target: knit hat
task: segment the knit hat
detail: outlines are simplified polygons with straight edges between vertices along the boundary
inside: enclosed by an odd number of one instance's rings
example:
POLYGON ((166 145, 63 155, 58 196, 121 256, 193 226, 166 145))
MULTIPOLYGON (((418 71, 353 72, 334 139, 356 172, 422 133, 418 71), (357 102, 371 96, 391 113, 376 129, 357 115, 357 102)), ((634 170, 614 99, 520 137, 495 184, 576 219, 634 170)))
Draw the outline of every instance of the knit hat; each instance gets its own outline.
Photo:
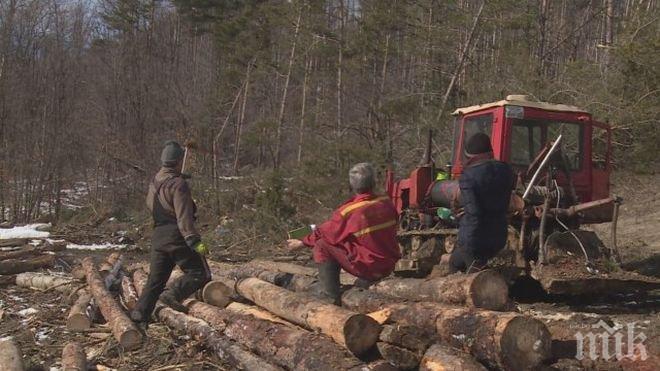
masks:
POLYGON ((179 161, 183 158, 184 154, 184 150, 176 141, 170 140, 165 142, 164 147, 161 154, 161 160, 162 166, 167 167, 172 167, 176 166, 179 161))
POLYGON ((471 136, 468 140, 465 146, 465 151, 467 155, 474 155, 491 152, 493 151, 490 140, 489 136, 483 133, 479 132, 471 136))

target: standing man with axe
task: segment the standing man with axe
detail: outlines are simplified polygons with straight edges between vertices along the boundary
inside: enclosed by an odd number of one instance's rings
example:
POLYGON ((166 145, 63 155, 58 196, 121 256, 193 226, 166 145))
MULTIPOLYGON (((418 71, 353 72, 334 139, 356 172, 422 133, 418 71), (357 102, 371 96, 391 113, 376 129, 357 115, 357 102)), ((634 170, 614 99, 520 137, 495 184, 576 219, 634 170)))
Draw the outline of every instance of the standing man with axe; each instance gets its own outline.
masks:
POLYGON ((151 182, 147 197, 147 205, 152 214, 154 225, 150 262, 150 270, 148 280, 138 301, 136 308, 131 313, 131 319, 145 328, 158 300, 177 311, 187 312, 187 308, 180 303, 211 280, 211 274, 204 256, 208 253, 208 248, 202 241, 194 225, 196 208, 188 184, 181 174, 186 151, 175 141, 167 141, 162 151, 161 158, 162 167, 151 182), (183 269, 184 275, 173 282, 170 288, 164 289, 175 265, 183 269))

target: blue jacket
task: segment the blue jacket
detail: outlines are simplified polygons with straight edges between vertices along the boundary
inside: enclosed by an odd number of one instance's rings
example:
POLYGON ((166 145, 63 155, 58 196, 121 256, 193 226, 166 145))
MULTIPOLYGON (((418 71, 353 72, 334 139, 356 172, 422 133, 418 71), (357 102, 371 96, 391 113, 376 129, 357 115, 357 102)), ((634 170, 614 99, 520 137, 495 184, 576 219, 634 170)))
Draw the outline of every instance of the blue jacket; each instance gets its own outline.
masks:
POLYGON ((493 256, 506 245, 507 237, 507 213, 514 180, 513 171, 508 164, 496 160, 488 159, 474 163, 465 168, 460 178, 459 183, 461 194, 461 202, 465 212, 459 222, 458 245, 471 251, 477 256, 489 258, 493 256))

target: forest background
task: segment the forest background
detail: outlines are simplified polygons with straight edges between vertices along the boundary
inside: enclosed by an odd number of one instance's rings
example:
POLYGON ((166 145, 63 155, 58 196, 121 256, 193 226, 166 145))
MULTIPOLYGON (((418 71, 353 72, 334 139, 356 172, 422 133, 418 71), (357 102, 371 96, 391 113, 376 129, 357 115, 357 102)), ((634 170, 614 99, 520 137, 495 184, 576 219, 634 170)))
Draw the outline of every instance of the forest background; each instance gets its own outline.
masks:
POLYGON ((427 129, 434 129, 434 162, 443 166, 450 159, 453 108, 503 99, 507 94, 527 94, 538 100, 581 106, 615 128, 615 167, 620 171, 654 173, 660 169, 657 160, 660 141, 660 14, 656 0, 382 0, 173 0, 0 0, 0 220, 23 223, 46 219, 54 222, 100 220, 110 216, 145 224, 149 223, 144 204, 145 188, 158 167, 159 153, 166 138, 196 144, 187 161, 205 233, 224 246, 282 239, 286 231, 303 223, 317 222, 348 195, 347 171, 354 162, 372 161, 381 173, 389 166, 403 176, 422 158, 427 129))

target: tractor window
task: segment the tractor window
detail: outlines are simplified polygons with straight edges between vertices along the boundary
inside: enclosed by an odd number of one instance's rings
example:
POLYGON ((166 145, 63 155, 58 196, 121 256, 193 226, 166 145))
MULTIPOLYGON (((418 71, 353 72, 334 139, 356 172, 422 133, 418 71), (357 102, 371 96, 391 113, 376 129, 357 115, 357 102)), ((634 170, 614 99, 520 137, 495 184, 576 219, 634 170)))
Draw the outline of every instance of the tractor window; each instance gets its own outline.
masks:
POLYGON ((562 137, 561 149, 568 160, 569 166, 571 170, 578 170, 581 168, 582 152, 582 130, 580 125, 572 123, 551 122, 548 123, 547 134, 548 141, 552 141, 558 137, 561 133, 562 137))
POLYGON ((510 161, 512 165, 526 166, 530 164, 540 150, 542 145, 542 133, 540 123, 527 120, 516 120, 512 127, 511 140, 511 157, 510 161))
POLYGON ((580 125, 574 123, 570 123, 534 120, 528 120, 514 119, 511 131, 511 152, 510 161, 513 165, 526 166, 530 164, 545 144, 556 139, 561 134, 563 135, 562 144, 562 149, 568 160, 570 169, 578 171, 581 167, 582 151, 582 130, 580 125))
POLYGON ((468 140, 475 134, 480 133, 484 133, 491 137, 492 132, 492 128, 493 114, 491 113, 480 115, 480 116, 469 117, 464 120, 463 131, 463 141, 461 149, 463 153, 461 154, 461 158, 465 161, 464 150, 465 146, 468 140))

